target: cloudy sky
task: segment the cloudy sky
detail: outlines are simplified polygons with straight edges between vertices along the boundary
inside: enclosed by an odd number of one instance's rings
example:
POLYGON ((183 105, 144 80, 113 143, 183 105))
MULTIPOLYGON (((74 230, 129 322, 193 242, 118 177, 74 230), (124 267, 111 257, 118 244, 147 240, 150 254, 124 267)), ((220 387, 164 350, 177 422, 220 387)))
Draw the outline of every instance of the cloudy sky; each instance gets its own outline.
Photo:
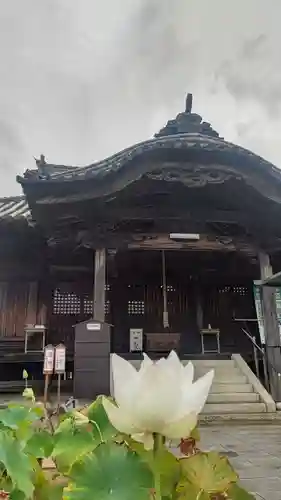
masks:
POLYGON ((45 153, 48 162, 79 165, 87 164, 109 155, 133 143, 149 138, 170 119, 183 109, 186 91, 194 93, 194 108, 226 138, 253 150, 281 167, 281 61, 280 56, 281 34, 280 28, 281 0, 0 0, 0 197, 19 193, 20 189, 15 180, 16 174, 34 166, 33 157, 45 153))

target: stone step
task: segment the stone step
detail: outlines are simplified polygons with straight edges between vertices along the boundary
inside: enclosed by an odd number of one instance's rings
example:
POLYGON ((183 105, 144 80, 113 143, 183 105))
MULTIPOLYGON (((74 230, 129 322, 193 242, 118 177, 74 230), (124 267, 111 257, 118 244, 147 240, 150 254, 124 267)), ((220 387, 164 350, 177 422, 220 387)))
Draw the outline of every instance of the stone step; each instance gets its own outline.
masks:
POLYGON ((253 392, 250 392, 246 393, 213 393, 209 394, 207 401, 207 403, 248 403, 259 402, 260 398, 258 394, 253 392))
POLYGON ((240 414, 247 413, 245 414, 254 413, 262 413, 266 412, 266 405, 261 402, 254 402, 252 403, 207 403, 203 409, 203 414, 210 414, 214 415, 225 414, 240 414))
POLYGON ((215 414, 214 415, 201 413, 199 416, 199 421, 200 427, 208 426, 208 427, 213 425, 216 426, 226 424, 236 425, 240 427, 248 425, 254 426, 253 425, 261 426, 259 425, 270 425, 273 423, 281 426, 281 412, 264 412, 262 413, 247 413, 215 414))
MULTIPOLYGON (((243 374, 238 368, 234 368, 226 369, 227 368, 222 369, 218 368, 214 368, 215 376, 218 377, 227 377, 228 379, 232 377, 236 377, 243 376, 243 374)), ((200 377, 204 375, 210 371, 209 367, 205 369, 203 368, 195 368, 194 373, 196 378, 200 377)))
MULTIPOLYGON (((229 384, 233 385, 234 384, 238 385, 247 384, 248 380, 246 376, 242 375, 231 376, 227 376, 227 374, 223 374, 223 375, 215 373, 213 381, 213 384, 224 384, 229 385, 229 384)), ((195 374, 195 380, 198 378, 195 374)), ((233 391, 228 391, 231 392, 233 391)))
POLYGON ((251 384, 241 383, 243 384, 239 384, 231 383, 229 380, 229 383, 213 383, 210 393, 245 393, 254 392, 251 384))
MULTIPOLYGON (((231 359, 227 360, 215 359, 192 359, 191 362, 193 363, 194 367, 208 367, 209 369, 217 367, 226 368, 232 367, 236 367, 235 361, 231 359)), ((186 365, 189 361, 187 360, 182 360, 182 364, 186 365)))
POLYGON ((230 373, 237 374, 241 373, 241 371, 238 367, 232 366, 232 365, 228 367, 226 366, 213 366, 215 367, 203 366, 198 365, 193 367, 195 372, 206 373, 210 371, 210 370, 214 370, 217 373, 230 373))

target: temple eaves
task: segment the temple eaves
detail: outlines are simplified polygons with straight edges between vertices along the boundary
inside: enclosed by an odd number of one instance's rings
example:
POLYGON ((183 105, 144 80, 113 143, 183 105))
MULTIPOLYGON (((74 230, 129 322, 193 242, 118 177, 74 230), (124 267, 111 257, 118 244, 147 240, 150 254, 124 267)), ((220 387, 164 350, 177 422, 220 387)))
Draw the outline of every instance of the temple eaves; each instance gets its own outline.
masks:
POLYGON ((155 134, 155 138, 160 137, 172 135, 182 134, 189 133, 196 133, 207 136, 212 137, 221 138, 218 133, 212 127, 209 122, 202 121, 202 117, 197 114, 192 112, 193 95, 191 93, 187 93, 185 111, 178 114, 176 118, 168 121, 165 127, 155 134))

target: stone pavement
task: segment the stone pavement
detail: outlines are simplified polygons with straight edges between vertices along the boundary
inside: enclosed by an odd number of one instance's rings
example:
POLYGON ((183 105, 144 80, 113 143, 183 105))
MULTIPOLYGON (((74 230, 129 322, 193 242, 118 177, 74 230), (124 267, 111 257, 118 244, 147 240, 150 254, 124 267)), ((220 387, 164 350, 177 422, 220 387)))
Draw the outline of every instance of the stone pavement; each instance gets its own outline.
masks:
POLYGON ((216 450, 227 456, 240 477, 242 485, 249 491, 256 494, 257 500, 281 500, 281 426, 272 424, 264 425, 249 425, 245 426, 227 425, 214 426, 204 427, 200 429, 201 439, 201 443, 200 447, 206 451, 212 449, 216 450))

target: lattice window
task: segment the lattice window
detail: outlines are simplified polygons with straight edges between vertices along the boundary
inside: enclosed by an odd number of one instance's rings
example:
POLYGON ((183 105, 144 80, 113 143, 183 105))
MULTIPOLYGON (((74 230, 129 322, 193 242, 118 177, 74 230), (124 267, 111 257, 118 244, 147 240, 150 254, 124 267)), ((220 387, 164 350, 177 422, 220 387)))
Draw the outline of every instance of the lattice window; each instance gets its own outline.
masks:
MULTIPOLYGON (((167 292, 174 292, 177 290, 171 285, 167 285, 166 288, 167 292)), ((160 288, 163 289, 163 285, 161 285, 160 288)))
MULTIPOLYGON (((88 298, 84 298, 83 305, 84 309, 84 313, 87 314, 91 315, 93 312, 93 300, 88 298)), ((107 300, 105 302, 104 312, 105 310, 105 315, 108 315, 110 312, 110 302, 111 301, 107 300)))
POLYGON ((105 315, 111 314, 110 313, 110 301, 108 300, 106 300, 105 305, 105 315))
POLYGON ((64 315, 79 315, 81 308, 81 301, 79 296, 72 292, 62 292, 58 289, 56 289, 53 294, 53 314, 64 315))
POLYGON ((241 296, 247 296, 249 291, 247 287, 241 286, 236 286, 230 287, 232 286, 226 286, 224 287, 219 289, 218 292, 221 294, 228 294, 230 293, 241 296))
POLYGON ((84 298, 83 302, 84 312, 86 314, 92 314, 93 310, 93 300, 88 298, 84 298))
POLYGON ((244 296, 246 296, 248 293, 248 288, 241 286, 236 286, 238 287, 233 287, 233 293, 237 295, 244 296))
POLYGON ((131 315, 144 315, 145 311, 145 304, 143 300, 132 300, 128 301, 128 314, 131 315))

